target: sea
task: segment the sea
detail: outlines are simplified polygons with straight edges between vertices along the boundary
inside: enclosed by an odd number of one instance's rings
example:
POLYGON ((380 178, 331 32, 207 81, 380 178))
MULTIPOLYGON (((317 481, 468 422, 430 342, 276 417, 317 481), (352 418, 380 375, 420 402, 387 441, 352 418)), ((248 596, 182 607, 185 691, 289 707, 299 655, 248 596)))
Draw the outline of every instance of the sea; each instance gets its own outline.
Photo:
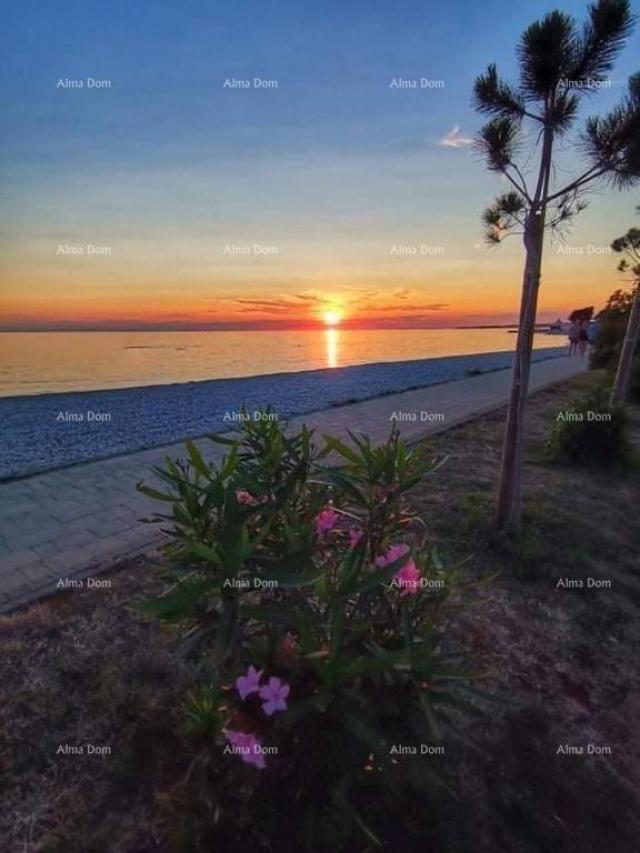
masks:
MULTIPOLYGON (((373 330, 332 328, 327 330, 280 331, 0 332, 0 397, 128 388, 338 368, 359 365, 408 361, 511 350, 515 345, 515 335, 507 329, 397 329, 373 330)), ((537 332, 533 343, 536 349, 556 347, 563 342, 556 336, 537 332)))

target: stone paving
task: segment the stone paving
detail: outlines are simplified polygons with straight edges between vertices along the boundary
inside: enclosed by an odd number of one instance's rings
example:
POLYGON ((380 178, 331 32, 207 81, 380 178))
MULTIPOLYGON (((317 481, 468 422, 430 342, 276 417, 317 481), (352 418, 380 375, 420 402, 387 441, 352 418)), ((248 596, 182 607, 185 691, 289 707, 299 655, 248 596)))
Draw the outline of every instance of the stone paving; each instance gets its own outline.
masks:
MULTIPOLYGON (((174 458, 185 454, 182 442, 109 459, 82 464, 0 484, 0 612, 5 612, 54 591, 61 579, 91 577, 121 561, 153 549, 162 542, 162 534, 152 526, 139 520, 157 509, 157 503, 138 493, 134 486, 142 479, 151 484, 150 468, 168 455, 174 458)), ((506 404, 511 371, 501 370, 453 382, 328 409, 290 420, 293 428, 304 423, 322 433, 345 436, 346 430, 366 433, 377 443, 388 436, 393 414, 404 438, 410 442, 453 426, 506 404)), ((541 362, 532 366, 531 391, 565 380, 586 369, 583 360, 565 357, 541 362)), ((209 459, 220 458, 225 448, 201 439, 199 445, 209 459)))

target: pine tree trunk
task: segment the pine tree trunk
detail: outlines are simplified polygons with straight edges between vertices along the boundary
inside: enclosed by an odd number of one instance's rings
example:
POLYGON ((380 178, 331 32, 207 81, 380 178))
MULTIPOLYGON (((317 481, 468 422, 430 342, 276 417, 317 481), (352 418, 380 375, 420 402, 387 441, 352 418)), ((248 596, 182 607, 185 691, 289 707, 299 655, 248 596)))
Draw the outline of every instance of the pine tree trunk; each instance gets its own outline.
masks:
POLYGON ((626 402, 634 358, 640 333, 640 284, 635 292, 619 360, 611 395, 611 404, 616 405, 626 402))
POLYGON ((503 445, 496 513, 496 522, 499 528, 517 529, 520 523, 524 428, 524 413, 528 392, 533 336, 535 325, 540 274, 541 244, 534 232, 525 236, 526 253, 516 350, 513 367, 511 389, 503 445))
POLYGON ((527 217, 524 236, 525 260, 518 332, 507 418, 504 437, 496 510, 496 525, 502 529, 518 530, 521 523, 521 503, 525 406, 527 400, 532 350, 541 270, 548 190, 550 178, 553 140, 553 127, 549 122, 545 127, 537 188, 532 206, 527 217))

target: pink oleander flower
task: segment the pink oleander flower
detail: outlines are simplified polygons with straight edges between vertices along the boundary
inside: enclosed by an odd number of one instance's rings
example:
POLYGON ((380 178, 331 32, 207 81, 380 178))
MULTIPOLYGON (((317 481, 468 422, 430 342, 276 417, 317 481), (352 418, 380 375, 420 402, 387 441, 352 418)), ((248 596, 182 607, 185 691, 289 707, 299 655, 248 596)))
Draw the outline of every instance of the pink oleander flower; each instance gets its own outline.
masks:
POLYGON ((393 563, 405 555, 409 553, 409 546, 403 543, 399 543, 389 547, 385 554, 377 557, 375 560, 375 565, 379 568, 383 568, 393 563))
POLYGON ((287 709, 286 699, 290 691, 290 686, 277 677, 269 677, 268 683, 260 688, 259 693, 260 698, 264 700, 262 707, 263 711, 267 716, 271 716, 277 711, 283 711, 287 709))
POLYGON ((248 733, 225 729, 224 734, 229 743, 238 751, 234 754, 238 754, 244 763, 255 765, 258 769, 265 769, 266 765, 264 756, 261 749, 261 742, 257 739, 253 733, 248 733))
POLYGON ((315 523, 316 535, 323 535, 333 529, 336 525, 340 517, 340 515, 332 507, 326 507, 316 516, 315 523))
POLYGON ((348 532, 349 538, 349 547, 352 549, 358 546, 361 541, 363 537, 363 531, 356 528, 350 528, 348 532))
POLYGON ((249 666, 245 676, 241 676, 237 678, 235 684, 241 699, 244 700, 251 694, 259 691, 260 687, 260 680, 262 676, 262 670, 256 670, 254 666, 249 666))
POLYGON ((420 589, 421 574, 419 569, 413 560, 411 560, 401 568, 394 576, 394 584, 401 589, 400 596, 412 595, 417 595, 420 589))
POLYGON ((238 503, 243 505, 252 506, 256 505, 258 501, 248 490, 240 489, 236 491, 236 499, 238 503))

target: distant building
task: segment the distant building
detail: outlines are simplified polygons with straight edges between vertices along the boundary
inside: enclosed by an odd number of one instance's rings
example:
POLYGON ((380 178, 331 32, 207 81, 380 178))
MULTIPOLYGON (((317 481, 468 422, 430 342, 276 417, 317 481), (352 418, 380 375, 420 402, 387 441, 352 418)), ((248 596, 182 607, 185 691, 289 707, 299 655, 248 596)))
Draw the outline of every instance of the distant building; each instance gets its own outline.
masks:
POLYGON ((548 334, 566 334, 566 330, 562 321, 559 317, 555 322, 550 323, 548 330, 548 334))

